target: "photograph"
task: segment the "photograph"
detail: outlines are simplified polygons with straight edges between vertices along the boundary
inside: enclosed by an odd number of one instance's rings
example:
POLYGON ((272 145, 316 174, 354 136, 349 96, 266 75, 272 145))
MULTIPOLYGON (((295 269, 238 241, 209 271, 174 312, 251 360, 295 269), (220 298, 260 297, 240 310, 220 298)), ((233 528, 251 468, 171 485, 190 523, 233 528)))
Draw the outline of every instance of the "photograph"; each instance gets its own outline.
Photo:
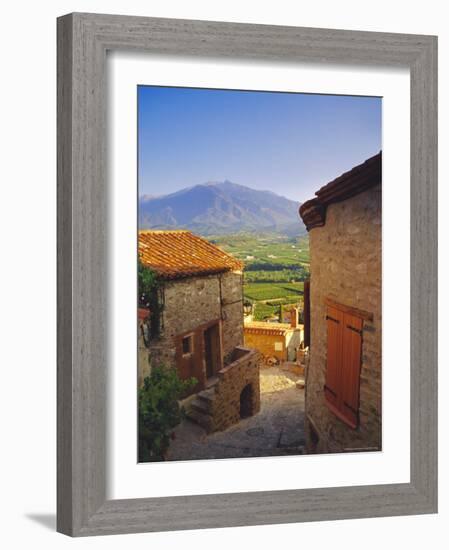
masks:
POLYGON ((381 450, 381 321, 382 179, 381 174, 382 98, 372 97, 138 85, 138 137, 138 306, 138 462, 260 457, 381 450))

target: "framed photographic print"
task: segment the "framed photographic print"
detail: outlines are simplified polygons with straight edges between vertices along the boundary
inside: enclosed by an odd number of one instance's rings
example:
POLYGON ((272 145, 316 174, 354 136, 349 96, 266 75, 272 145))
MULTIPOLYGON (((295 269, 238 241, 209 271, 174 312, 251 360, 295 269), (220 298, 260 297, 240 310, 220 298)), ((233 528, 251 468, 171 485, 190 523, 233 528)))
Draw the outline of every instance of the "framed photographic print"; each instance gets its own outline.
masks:
POLYGON ((71 14, 58 21, 58 530, 72 536, 278 523, 435 512, 437 507, 436 372, 436 37, 84 14, 71 14))

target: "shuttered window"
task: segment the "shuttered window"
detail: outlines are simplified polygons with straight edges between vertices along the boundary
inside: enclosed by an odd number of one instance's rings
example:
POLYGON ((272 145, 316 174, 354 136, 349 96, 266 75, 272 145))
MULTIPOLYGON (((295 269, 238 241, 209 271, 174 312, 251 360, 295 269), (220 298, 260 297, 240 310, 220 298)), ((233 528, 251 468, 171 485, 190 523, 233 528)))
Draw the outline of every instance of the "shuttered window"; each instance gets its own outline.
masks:
POLYGON ((348 312, 348 308, 335 306, 328 306, 326 319, 327 325, 327 359, 326 378, 324 391, 327 404, 334 414, 352 428, 356 428, 358 424, 359 397, 362 339, 363 319, 352 312, 348 312))

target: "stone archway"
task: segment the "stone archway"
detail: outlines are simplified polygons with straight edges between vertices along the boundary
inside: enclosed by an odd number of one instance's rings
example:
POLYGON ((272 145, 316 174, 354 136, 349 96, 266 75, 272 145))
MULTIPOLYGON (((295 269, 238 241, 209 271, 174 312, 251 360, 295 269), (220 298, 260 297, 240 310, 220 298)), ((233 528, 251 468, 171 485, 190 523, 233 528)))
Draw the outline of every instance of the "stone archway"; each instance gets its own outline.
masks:
POLYGON ((249 417, 254 414, 253 409, 253 389, 251 384, 247 384, 242 390, 240 394, 240 417, 241 419, 249 417))
POLYGON ((217 382, 208 389, 198 393, 197 396, 188 409, 188 417, 205 428, 209 432, 222 431, 243 419, 256 414, 260 411, 260 372, 259 368, 261 360, 260 354, 257 350, 238 347, 234 351, 232 356, 234 360, 217 372, 217 382))

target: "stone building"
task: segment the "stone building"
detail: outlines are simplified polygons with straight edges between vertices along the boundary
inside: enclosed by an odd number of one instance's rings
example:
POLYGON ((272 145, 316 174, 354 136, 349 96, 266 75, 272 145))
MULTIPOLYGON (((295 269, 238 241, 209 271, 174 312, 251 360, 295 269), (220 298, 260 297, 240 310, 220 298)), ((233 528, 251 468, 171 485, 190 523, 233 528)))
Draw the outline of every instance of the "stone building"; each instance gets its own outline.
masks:
POLYGON ((150 375, 151 371, 149 351, 149 325, 150 313, 149 309, 139 307, 138 310, 138 383, 139 387, 143 385, 144 378, 150 375))
POLYGON ((260 356, 259 351, 243 348, 243 286, 242 263, 212 244, 188 231, 139 231, 139 261, 158 277, 157 297, 158 307, 147 316, 139 310, 139 320, 142 336, 139 341, 139 384, 144 378, 144 369, 148 369, 148 361, 143 360, 149 356, 151 365, 162 364, 176 368, 181 379, 196 378, 197 384, 191 393, 198 393, 188 406, 187 415, 209 432, 225 429, 245 417, 257 413, 260 408, 260 356), (140 352, 142 341, 147 350, 140 352), (146 327, 150 332, 144 339, 146 327))
POLYGON ((275 359, 279 362, 290 361, 296 361, 297 357, 297 351, 300 347, 303 341, 303 325, 299 324, 298 317, 298 310, 294 309, 291 314, 291 319, 290 323, 265 322, 255 321, 245 321, 244 326, 244 343, 246 347, 258 349, 266 361, 267 360, 275 359))
POLYGON ((306 435, 308 452, 336 452, 381 449, 381 207, 381 152, 316 191, 316 197, 301 205, 300 214, 309 232, 310 242, 310 360, 306 373, 306 435))
POLYGON ((235 347, 243 345, 243 263, 202 238, 184 230, 171 231, 140 231, 138 236, 140 262, 156 274, 159 282, 159 297, 160 309, 159 320, 152 311, 152 332, 149 344, 149 351, 152 364, 163 364, 176 367, 182 380, 195 377, 198 383, 194 391, 205 389, 216 381, 218 372, 231 361, 235 347), (155 331, 155 321, 159 325, 155 331))

